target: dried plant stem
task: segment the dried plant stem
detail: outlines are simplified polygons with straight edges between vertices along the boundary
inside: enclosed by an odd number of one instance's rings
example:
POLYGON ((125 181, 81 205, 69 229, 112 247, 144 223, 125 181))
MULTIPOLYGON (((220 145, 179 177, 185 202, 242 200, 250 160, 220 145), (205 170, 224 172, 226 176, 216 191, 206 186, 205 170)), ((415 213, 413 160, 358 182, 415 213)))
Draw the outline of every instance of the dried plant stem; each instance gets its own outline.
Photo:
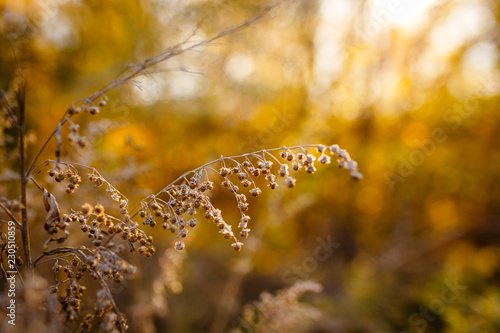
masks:
POLYGON ((21 200, 22 207, 21 208, 21 232, 23 244, 28 280, 31 276, 31 260, 30 241, 27 210, 27 183, 28 179, 25 175, 25 150, 24 137, 25 115, 25 83, 23 80, 19 87, 19 91, 17 96, 19 112, 18 119, 19 149, 19 160, 20 165, 19 174, 20 178, 21 200))
POLYGON ((82 251, 83 248, 65 247, 59 247, 52 250, 43 252, 43 253, 36 258, 31 264, 32 268, 36 267, 40 260, 47 256, 49 256, 64 253, 76 253, 80 255, 85 258, 86 257, 84 253, 82 251))
POLYGON ((52 138, 58 131, 60 127, 60 126, 64 125, 67 121, 69 121, 71 116, 68 116, 59 122, 57 127, 54 130, 48 137, 42 146, 37 153, 37 154, 30 165, 25 175, 26 178, 30 178, 29 177, 35 168, 35 164, 38 159, 45 149, 48 144, 52 138))

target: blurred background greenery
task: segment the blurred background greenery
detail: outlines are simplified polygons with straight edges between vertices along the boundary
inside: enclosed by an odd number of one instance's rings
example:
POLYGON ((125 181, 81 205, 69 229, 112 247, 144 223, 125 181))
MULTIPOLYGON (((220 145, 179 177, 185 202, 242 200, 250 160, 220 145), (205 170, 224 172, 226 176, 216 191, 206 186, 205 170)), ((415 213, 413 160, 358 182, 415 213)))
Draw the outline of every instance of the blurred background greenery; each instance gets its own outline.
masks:
MULTIPOLYGON (((93 166, 133 202, 159 190, 186 171, 219 157, 239 154, 261 149, 309 143, 340 144, 358 161, 364 177, 361 182, 353 182, 346 171, 322 166, 315 175, 297 174, 297 188, 282 188, 250 202, 251 234, 242 253, 235 253, 208 223, 194 232, 183 254, 171 251, 175 237, 161 229, 150 230, 156 240, 157 254, 149 259, 131 256, 132 263, 139 266, 137 278, 114 288, 119 307, 127 314, 132 332, 221 332, 240 327, 244 331, 243 305, 255 302, 264 290, 274 292, 299 280, 317 280, 325 290, 303 299, 315 313, 301 313, 308 325, 288 331, 339 332, 500 332, 500 293, 500 199, 499 32, 500 2, 492 0, 431 1, 341 0, 286 1, 258 23, 200 50, 168 60, 160 69, 182 68, 186 71, 163 71, 137 79, 133 84, 108 93, 109 103, 96 118, 84 114, 78 120, 91 144, 84 152, 63 145, 65 157, 93 166), (328 252, 321 244, 334 243, 328 252)), ((0 5, 0 87, 7 91, 18 64, 27 80, 29 155, 33 156, 70 103, 99 89, 123 68, 182 40, 198 25, 195 40, 200 40, 258 13, 268 1, 57 0, 1 0, 0 5)), ((213 200, 235 226, 239 214, 230 195, 221 191, 213 200)), ((15 196, 6 167, 0 172, 2 191, 15 196)), ((67 209, 83 204, 82 197, 74 196, 61 204, 67 209)), ((87 187, 96 202, 108 200, 106 194, 87 187)), ((286 327, 290 312, 272 319, 286 327)), ((52 143, 44 157, 51 158, 56 146, 52 143)), ((50 185, 53 192, 62 195, 64 188, 50 185)), ((43 230, 40 224, 33 224, 34 234, 43 230)), ((33 208, 30 216, 45 216, 33 208)), ((256 325, 266 332, 263 320, 256 325)))

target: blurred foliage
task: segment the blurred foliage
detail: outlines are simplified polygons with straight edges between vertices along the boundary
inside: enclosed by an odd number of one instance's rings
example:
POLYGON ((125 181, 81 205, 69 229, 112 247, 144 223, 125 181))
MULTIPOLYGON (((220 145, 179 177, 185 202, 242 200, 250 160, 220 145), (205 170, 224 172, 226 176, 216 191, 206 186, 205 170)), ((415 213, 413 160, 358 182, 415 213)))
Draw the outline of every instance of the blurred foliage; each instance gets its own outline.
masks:
MULTIPOLYGON (((176 239, 162 230, 152 230, 159 253, 150 259, 130 258, 139 267, 137 278, 115 292, 118 305, 128 316, 132 332, 223 332, 239 325, 244 305, 256 301, 263 290, 276 291, 299 279, 318 281, 325 290, 306 299, 319 312, 308 330, 316 332, 500 332, 500 246, 500 117, 498 113, 500 91, 498 2, 493 0, 432 2, 425 10, 410 1, 317 0, 313 1, 287 1, 264 20, 201 50, 168 61, 161 69, 184 67, 190 71, 161 70, 108 94, 109 102, 98 117, 82 115, 79 121, 92 146, 82 152, 63 144, 64 155, 94 167, 133 202, 157 191, 184 172, 219 157, 250 152, 254 150, 307 143, 337 143, 348 150, 358 162, 365 179, 354 184, 345 171, 322 167, 314 176, 300 175, 296 189, 281 188, 252 202, 252 233, 243 252, 235 254, 210 226, 200 225, 181 260, 169 250, 176 239), (330 252, 320 247, 329 241, 338 245, 330 252)), ((69 103, 99 89, 125 66, 182 40, 198 25, 196 40, 209 36, 258 12, 266 1, 57 0, 39 1, 4 0, 0 2, 0 89, 9 90, 16 68, 21 68, 27 80, 28 161, 38 150, 69 103)), ((9 197, 18 195, 6 169, 16 167, 17 160, 3 159, 0 172, 2 193, 9 197)), ((230 222, 238 219, 233 197, 222 191, 215 199, 230 222)), ((63 207, 80 207, 83 198, 66 196, 63 207)), ((108 197, 90 187, 80 189, 98 201, 108 197)), ((33 208, 29 212, 33 222, 45 214, 33 208)), ((51 158, 56 147, 52 141, 44 157, 51 158)), ((41 248, 36 239, 32 245, 36 255, 41 248)), ((64 189, 53 185, 52 193, 63 193, 64 189)), ((33 234, 40 232, 41 226, 33 223, 33 234)))

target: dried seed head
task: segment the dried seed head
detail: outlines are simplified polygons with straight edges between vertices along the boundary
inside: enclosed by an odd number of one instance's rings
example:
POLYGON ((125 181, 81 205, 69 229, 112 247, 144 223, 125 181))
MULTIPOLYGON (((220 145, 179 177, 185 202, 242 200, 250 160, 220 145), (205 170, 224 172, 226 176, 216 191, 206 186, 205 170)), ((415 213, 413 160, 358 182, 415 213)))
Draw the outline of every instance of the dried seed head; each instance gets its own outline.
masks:
POLYGON ((271 182, 275 181, 276 177, 274 174, 270 174, 266 176, 266 180, 267 180, 271 182))
POLYGON ((350 157, 346 150, 342 149, 339 149, 337 153, 338 156, 344 159, 349 160, 350 158, 350 157))
POLYGON ((267 186, 271 188, 269 189, 274 189, 279 186, 278 185, 276 182, 275 182, 270 182, 267 186))
POLYGON ((357 171, 353 171, 352 173, 351 171, 351 176, 354 180, 358 181, 359 180, 363 178, 361 177, 363 177, 361 173, 357 171))
POLYGON ((281 177, 286 177, 284 176, 288 175, 288 165, 284 164, 282 164, 280 168, 280 169, 279 173, 281 177))
POLYGON ((79 137, 77 141, 78 146, 82 148, 85 148, 87 146, 88 142, 86 138, 84 137, 79 137))
POLYGON ((81 177, 78 175, 72 175, 70 178, 70 182, 74 184, 79 184, 81 181, 81 177))
POLYGON ((104 182, 103 178, 99 176, 94 176, 92 180, 95 186, 102 186, 104 182))
POLYGON ((260 188, 256 187, 254 188, 249 191, 252 195, 256 197, 260 195, 262 192, 260 188))
POLYGON ((316 157, 315 156, 311 154, 307 154, 305 157, 304 164, 305 165, 307 166, 313 164, 313 163, 316 159, 316 157))
POLYGON ((87 203, 86 202, 83 206, 82 204, 81 210, 83 214, 88 215, 91 213, 92 209, 91 205, 87 203))
POLYGON ((181 241, 177 241, 175 244, 175 248, 177 251, 181 251, 185 248, 185 244, 181 241))
POLYGON ((235 251, 239 252, 239 250, 240 252, 243 246, 243 243, 241 242, 236 242, 231 245, 235 251))
POLYGON ((329 147, 328 147, 332 154, 336 154, 338 153, 340 149, 338 145, 336 144, 333 145, 329 147))
POLYGON ((320 163, 325 164, 329 164, 331 160, 330 157, 324 154, 322 154, 319 159, 320 163))
POLYGON ((100 100, 98 103, 99 106, 102 107, 106 105, 108 103, 104 100, 100 100))
POLYGON ((195 219, 192 219, 187 222, 187 223, 189 227, 194 228, 196 226, 197 222, 195 219))
POLYGON ((347 162, 347 166, 346 169, 350 171, 354 171, 357 170, 357 166, 358 166, 357 162, 353 161, 354 160, 350 160, 347 162))
POLYGON ((241 230, 240 233, 240 237, 245 238, 247 238, 249 235, 250 229, 246 228, 245 228, 241 230))
POLYGON ((289 175, 286 179, 286 185, 290 188, 294 187, 296 184, 296 179, 290 176, 289 175))
POLYGON ((76 134, 78 132, 80 125, 76 124, 71 124, 69 128, 72 133, 76 134))
POLYGON ((314 165, 313 166, 312 164, 307 167, 307 172, 311 174, 315 173, 317 169, 316 169, 314 165))
POLYGON ((99 204, 95 205, 94 210, 94 211, 96 214, 100 214, 104 212, 104 207, 102 205, 99 204))
POLYGON ((93 115, 98 114, 99 112, 99 107, 95 106, 92 106, 88 109, 90 114, 93 115))
POLYGON ((226 176, 231 174, 231 169, 225 167, 221 167, 220 170, 220 174, 222 177, 226 177, 226 176))

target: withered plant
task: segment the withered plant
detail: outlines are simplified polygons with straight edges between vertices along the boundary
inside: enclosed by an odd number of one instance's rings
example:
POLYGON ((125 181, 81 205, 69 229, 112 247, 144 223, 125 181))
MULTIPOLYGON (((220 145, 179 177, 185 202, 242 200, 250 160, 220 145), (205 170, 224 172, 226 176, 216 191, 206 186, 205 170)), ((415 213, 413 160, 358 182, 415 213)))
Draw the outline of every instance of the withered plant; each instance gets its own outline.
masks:
POLYGON ((200 42, 193 42, 194 30, 185 40, 154 55, 137 64, 128 66, 114 79, 98 91, 71 104, 30 163, 25 160, 25 80, 21 73, 6 92, 0 90, 1 112, 5 127, 17 133, 17 149, 15 155, 19 162, 18 176, 20 197, 15 199, 0 198, 2 229, 0 233, 0 270, 5 280, 9 272, 19 270, 18 277, 32 293, 36 289, 38 297, 24 297, 25 309, 36 302, 48 315, 49 320, 40 319, 49 331, 68 331, 77 326, 83 331, 98 328, 104 332, 125 332, 127 328, 126 318, 118 308, 108 284, 110 281, 121 282, 137 269, 123 258, 124 251, 137 252, 148 258, 155 253, 154 239, 148 233, 148 228, 159 227, 168 230, 177 238, 175 249, 181 252, 185 247, 184 239, 204 220, 212 221, 222 237, 230 241, 234 250, 241 251, 244 245, 243 240, 252 233, 247 196, 259 197, 263 190, 258 186, 265 182, 270 190, 282 186, 291 188, 296 185, 295 172, 315 173, 317 164, 330 164, 332 157, 336 158, 338 166, 348 170, 354 179, 361 179, 357 164, 345 150, 336 145, 310 144, 269 149, 214 160, 184 174, 154 194, 149 195, 137 203, 131 203, 124 192, 117 189, 94 168, 77 161, 66 160, 61 153, 61 146, 68 143, 84 149, 88 140, 80 134, 78 115, 85 113, 98 117, 101 111, 105 112, 108 101, 106 93, 142 75, 154 73, 156 65, 174 57, 210 44, 222 37, 232 34, 258 21, 274 8, 276 4, 266 8, 255 16, 200 42), (64 212, 58 204, 66 199, 52 194, 37 176, 46 173, 56 182, 64 185, 67 196, 79 191, 80 183, 88 181, 109 193, 110 202, 94 203, 91 197, 85 199, 88 203, 64 212), (216 182, 232 194, 241 216, 236 225, 226 222, 222 211, 212 204, 211 197, 216 182), (43 224, 29 220, 28 211, 33 205, 27 194, 28 186, 37 189, 46 211, 43 224), (92 311, 82 311, 81 303, 87 298, 86 287, 82 281, 85 276, 94 279, 99 286, 95 296, 92 311), (37 272, 42 265, 51 265, 54 283, 50 287, 37 282, 37 272), (21 242, 9 253, 7 226, 14 226, 21 242), (49 143, 55 139, 57 149, 52 159, 39 161, 49 143), (48 236, 41 249, 31 249, 33 233, 40 237, 43 232, 48 236), (78 239, 77 246, 67 244, 70 235, 78 239), (61 132, 65 126, 69 127, 69 134, 65 140, 61 132), (78 237, 78 230, 89 238, 78 237), (264 181, 256 182, 260 177, 264 181))

